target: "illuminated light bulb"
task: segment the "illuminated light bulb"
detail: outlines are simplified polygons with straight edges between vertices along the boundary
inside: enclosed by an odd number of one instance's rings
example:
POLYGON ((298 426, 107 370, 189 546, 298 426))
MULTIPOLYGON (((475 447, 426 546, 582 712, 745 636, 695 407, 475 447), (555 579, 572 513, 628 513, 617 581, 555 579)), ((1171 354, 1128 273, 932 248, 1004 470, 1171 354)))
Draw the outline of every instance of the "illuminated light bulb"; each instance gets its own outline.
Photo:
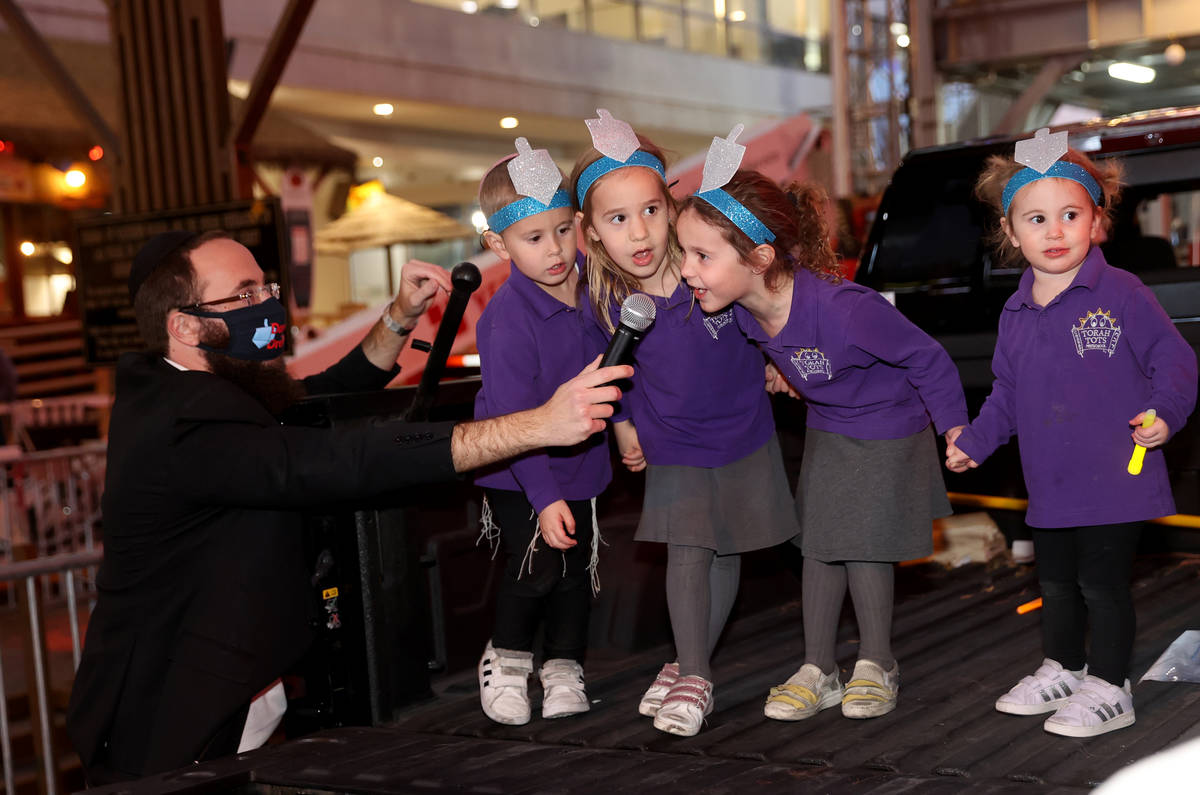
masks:
POLYGON ((1153 68, 1126 62, 1114 62, 1108 66, 1108 74, 1113 78, 1141 84, 1151 83, 1157 74, 1153 68))

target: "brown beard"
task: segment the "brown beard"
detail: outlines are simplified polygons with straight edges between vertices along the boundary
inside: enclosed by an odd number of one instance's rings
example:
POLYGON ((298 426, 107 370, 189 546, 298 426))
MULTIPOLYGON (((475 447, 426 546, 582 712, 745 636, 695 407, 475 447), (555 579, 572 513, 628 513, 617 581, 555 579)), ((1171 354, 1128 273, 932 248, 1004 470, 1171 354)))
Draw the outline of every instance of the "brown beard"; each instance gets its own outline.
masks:
POLYGON ((288 373, 282 357, 264 361, 236 359, 219 351, 229 345, 228 329, 222 321, 205 318, 199 342, 217 350, 201 350, 209 369, 212 373, 229 381, 256 399, 274 416, 280 415, 284 410, 304 397, 306 393, 302 383, 288 373))

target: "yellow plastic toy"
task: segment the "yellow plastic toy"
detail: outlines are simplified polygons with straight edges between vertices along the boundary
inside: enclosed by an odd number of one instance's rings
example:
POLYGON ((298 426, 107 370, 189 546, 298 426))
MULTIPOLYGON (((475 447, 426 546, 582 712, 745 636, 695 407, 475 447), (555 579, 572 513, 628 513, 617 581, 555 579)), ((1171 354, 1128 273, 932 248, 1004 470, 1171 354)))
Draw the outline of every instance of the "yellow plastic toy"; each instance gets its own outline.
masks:
MULTIPOLYGON (((1127 468, 1128 473, 1135 476, 1140 474, 1142 470, 1145 453, 1147 448, 1142 445, 1135 443, 1135 447, 1127 468)), ((1151 426, 1156 418, 1156 409, 1149 409, 1144 414, 1143 420, 1141 424, 1141 428, 1147 428, 1151 426)))

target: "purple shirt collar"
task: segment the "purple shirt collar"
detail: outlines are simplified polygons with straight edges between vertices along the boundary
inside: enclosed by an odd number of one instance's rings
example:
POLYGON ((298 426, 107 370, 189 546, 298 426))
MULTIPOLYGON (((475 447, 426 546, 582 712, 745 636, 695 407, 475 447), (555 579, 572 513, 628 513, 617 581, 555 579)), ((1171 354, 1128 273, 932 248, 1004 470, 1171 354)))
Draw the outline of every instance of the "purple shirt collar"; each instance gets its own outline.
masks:
POLYGON ((763 344, 776 343, 775 347, 811 347, 817 335, 817 307, 818 295, 811 285, 804 283, 808 279, 819 279, 816 275, 806 269, 799 269, 793 273, 792 302, 787 321, 777 337, 771 339, 751 313, 739 304, 735 304, 734 309, 740 327, 749 339, 763 344))
MULTIPOLYGON (((574 310, 575 308, 564 303, 548 293, 537 283, 522 273, 510 259, 510 273, 508 281, 514 290, 526 300, 534 309, 539 319, 546 320, 561 311, 574 310)), ((582 276, 584 271, 581 263, 583 258, 583 253, 576 251, 576 271, 582 276)))
MULTIPOLYGON (((1076 287, 1084 287, 1090 290, 1094 290, 1107 263, 1099 246, 1093 244, 1090 249, 1070 286, 1056 297, 1052 303, 1076 287)), ((1032 288, 1034 281, 1034 269, 1028 266, 1020 278, 1018 288, 1005 304, 1004 310, 1018 311, 1023 306, 1036 309, 1041 307, 1032 299, 1032 288)))

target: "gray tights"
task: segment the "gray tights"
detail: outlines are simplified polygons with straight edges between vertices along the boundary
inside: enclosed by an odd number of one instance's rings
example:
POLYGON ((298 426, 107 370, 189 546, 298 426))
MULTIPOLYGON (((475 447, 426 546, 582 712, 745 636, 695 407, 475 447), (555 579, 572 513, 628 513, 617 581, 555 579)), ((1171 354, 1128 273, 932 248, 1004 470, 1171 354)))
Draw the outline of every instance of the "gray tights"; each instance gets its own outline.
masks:
POLYGON ((827 563, 805 557, 803 565, 802 596, 805 648, 805 662, 815 664, 827 675, 836 669, 835 648, 839 618, 848 585, 860 633, 859 659, 869 659, 880 664, 886 671, 895 662, 890 643, 894 588, 894 565, 889 562, 850 561, 827 563))
POLYGON ((710 659, 736 597, 740 576, 740 554, 719 556, 711 549, 668 544, 666 583, 667 601, 681 675, 698 675, 712 681, 710 659))

